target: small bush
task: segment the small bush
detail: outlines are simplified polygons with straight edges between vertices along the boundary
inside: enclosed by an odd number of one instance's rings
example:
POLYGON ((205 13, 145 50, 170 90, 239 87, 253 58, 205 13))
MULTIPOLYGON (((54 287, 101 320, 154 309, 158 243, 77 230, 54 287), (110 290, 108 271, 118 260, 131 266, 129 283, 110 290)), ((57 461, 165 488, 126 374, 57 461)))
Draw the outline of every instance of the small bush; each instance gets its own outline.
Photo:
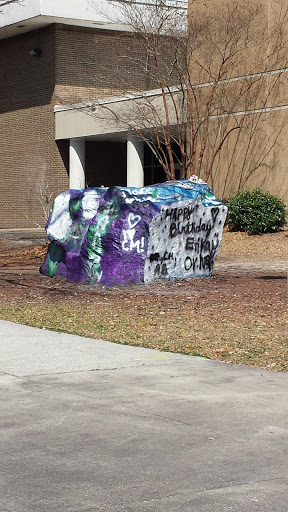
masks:
POLYGON ((228 226, 231 231, 244 231, 251 235, 276 232, 286 224, 285 216, 286 214, 284 202, 277 197, 261 190, 260 188, 250 191, 241 191, 228 200, 228 226))

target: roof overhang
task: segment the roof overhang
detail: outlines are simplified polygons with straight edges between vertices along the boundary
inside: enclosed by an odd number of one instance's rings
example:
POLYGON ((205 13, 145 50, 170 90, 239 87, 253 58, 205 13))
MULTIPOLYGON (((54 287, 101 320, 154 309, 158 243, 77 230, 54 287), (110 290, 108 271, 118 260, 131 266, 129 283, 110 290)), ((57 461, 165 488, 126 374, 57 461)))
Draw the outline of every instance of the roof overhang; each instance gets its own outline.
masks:
POLYGON ((10 37, 41 28, 54 23, 66 24, 75 26, 113 30, 128 30, 126 25, 110 21, 117 19, 117 3, 110 2, 106 0, 98 0, 93 4, 87 0, 60 0, 21 0, 18 2, 9 4, 1 8, 1 0, 0 4, 1 13, 0 18, 0 39, 4 39, 10 37))
MULTIPOLYGON (((0 39, 3 39, 41 28, 53 23, 58 23, 93 28, 98 28, 110 30, 131 30, 131 25, 127 27, 121 6, 122 3, 127 3, 127 0, 19 0, 5 5, 5 0, 0 0, 0 39)), ((171 8, 179 10, 187 10, 187 0, 163 0, 163 4, 171 8)), ((132 0, 132 3, 139 4, 143 10, 154 4, 154 0, 132 0)))

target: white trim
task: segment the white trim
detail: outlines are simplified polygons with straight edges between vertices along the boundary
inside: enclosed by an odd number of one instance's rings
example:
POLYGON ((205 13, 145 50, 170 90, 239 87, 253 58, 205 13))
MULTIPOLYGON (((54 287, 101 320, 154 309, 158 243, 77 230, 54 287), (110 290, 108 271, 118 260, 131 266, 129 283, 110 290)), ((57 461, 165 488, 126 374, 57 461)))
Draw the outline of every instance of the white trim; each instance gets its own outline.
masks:
POLYGON ((192 89, 207 87, 215 85, 221 85, 223 84, 236 82, 241 80, 246 79, 260 78, 264 76, 268 76, 278 74, 287 73, 288 71, 288 67, 287 67, 275 70, 269 70, 261 72, 248 74, 246 75, 241 75, 236 77, 215 81, 208 82, 201 84, 197 84, 193 86, 192 85, 192 89))
POLYGON ((288 108, 288 107, 287 103, 286 105, 282 105, 273 107, 266 107, 257 109, 253 109, 244 111, 238 111, 229 113, 217 114, 209 116, 210 119, 217 118, 222 118, 238 116, 243 115, 247 115, 259 113, 268 113, 274 111, 284 110, 288 108))
MULTIPOLYGON (((162 7, 168 8, 187 11, 188 7, 188 1, 186 0, 158 0, 159 5, 164 6, 162 7), (183 7, 182 4, 186 4, 183 7)), ((110 3, 113 4, 121 3, 133 5, 134 4, 147 6, 154 7, 156 3, 150 0, 111 0, 110 3)))
MULTIPOLYGON (((95 111, 98 106, 109 104, 144 98, 147 97, 156 97, 161 95, 161 89, 157 89, 153 90, 150 90, 137 93, 133 93, 121 96, 109 97, 103 99, 76 104, 66 105, 54 105, 54 112, 57 112, 69 110, 80 110, 84 108, 95 107, 95 111)), ((177 86, 173 86, 165 91, 166 93, 170 92, 175 93, 180 92, 181 89, 177 86)))

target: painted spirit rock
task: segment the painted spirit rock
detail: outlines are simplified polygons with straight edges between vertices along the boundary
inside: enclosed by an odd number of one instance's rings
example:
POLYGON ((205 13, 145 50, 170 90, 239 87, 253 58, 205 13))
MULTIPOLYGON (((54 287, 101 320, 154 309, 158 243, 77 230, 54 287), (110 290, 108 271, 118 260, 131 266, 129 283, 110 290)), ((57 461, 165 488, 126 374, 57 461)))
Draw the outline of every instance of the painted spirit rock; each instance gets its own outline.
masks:
POLYGON ((200 276, 211 276, 216 256, 219 250, 227 208, 213 193, 205 183, 188 180, 181 180, 140 188, 117 187, 105 188, 93 188, 82 190, 67 190, 55 198, 46 227, 50 242, 45 260, 39 271, 48 276, 63 276, 72 281, 99 283, 110 286, 129 283, 150 282, 156 279, 184 279, 200 276))

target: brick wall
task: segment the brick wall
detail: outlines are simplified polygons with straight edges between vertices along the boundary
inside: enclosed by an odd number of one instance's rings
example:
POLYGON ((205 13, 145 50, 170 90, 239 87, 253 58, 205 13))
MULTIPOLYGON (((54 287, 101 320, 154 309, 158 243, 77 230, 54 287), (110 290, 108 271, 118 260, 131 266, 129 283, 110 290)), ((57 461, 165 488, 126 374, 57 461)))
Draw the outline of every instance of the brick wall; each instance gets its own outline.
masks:
POLYGON ((50 195, 68 187, 68 183, 66 170, 54 139, 54 115, 53 110, 54 100, 55 34, 54 26, 44 29, 0 41, 0 64, 2 72, 0 88, 0 169, 1 193, 0 228, 19 227, 29 227, 37 224, 44 225, 50 195), (29 50, 33 48, 41 48, 43 54, 38 57, 29 55, 29 50))
MULTIPOLYGON (((0 63, 2 72, 0 90, 0 163, 1 195, 0 228, 19 227, 29 227, 37 224, 44 225, 49 200, 60 191, 68 187, 68 141, 61 141, 56 145, 54 138, 54 105, 59 102, 70 103, 118 93, 120 89, 118 78, 110 65, 115 45, 119 48, 123 45, 127 45, 127 37, 117 32, 107 32, 60 25, 52 25, 43 29, 5 40, 0 42, 0 63), (29 50, 33 48, 40 48, 42 52, 41 56, 29 56, 29 50), (104 68, 109 75, 104 76, 104 68)), ((93 160, 99 160, 99 152, 93 157, 90 152, 88 164, 89 181, 96 182, 91 173, 94 167, 93 160)), ((121 163, 121 183, 123 184, 123 167, 121 163)), ((100 166, 106 170, 109 163, 100 166)))
POLYGON ((66 25, 56 25, 56 97, 58 102, 65 104, 75 103, 122 94, 128 91, 148 89, 153 86, 143 72, 142 64, 146 62, 145 49, 136 41, 135 37, 123 32, 75 27, 66 25))
MULTIPOLYGON (((1 194, 0 228, 29 227, 38 224, 44 226, 52 196, 69 187, 68 172, 69 141, 55 142, 54 111, 55 104, 71 104, 124 93, 132 90, 147 89, 155 87, 143 72, 143 65, 146 61, 145 51, 135 38, 127 33, 63 25, 51 25, 42 29, 0 41, 0 61, 1 71, 0 94, 0 172, 1 194), (38 56, 30 56, 28 51, 34 48, 41 49, 42 54, 38 56)), ((126 176, 125 151, 121 145, 116 145, 117 162, 107 150, 107 144, 87 143, 87 183, 98 185, 125 184, 126 176), (99 169, 104 173, 102 178, 99 174, 99 169)))

